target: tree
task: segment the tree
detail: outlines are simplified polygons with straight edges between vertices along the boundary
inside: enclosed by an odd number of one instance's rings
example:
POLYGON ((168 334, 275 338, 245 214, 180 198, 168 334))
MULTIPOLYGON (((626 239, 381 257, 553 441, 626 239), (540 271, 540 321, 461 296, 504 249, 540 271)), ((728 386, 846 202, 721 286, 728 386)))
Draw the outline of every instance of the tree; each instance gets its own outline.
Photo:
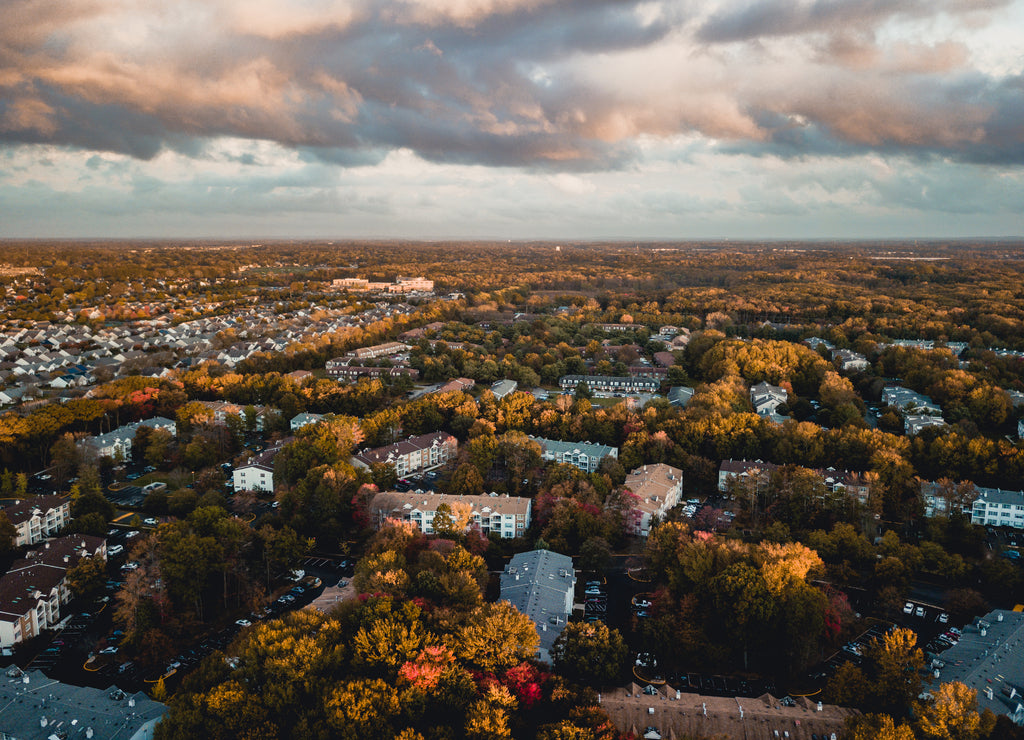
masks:
POLYGON ((572 681, 600 686, 615 682, 621 677, 625 664, 627 646, 620 633, 601 622, 573 622, 566 626, 555 641, 551 653, 555 670, 572 681))
POLYGON ((748 646, 756 641, 774 617, 775 603, 762 575, 747 563, 737 563, 728 567, 713 578, 709 586, 718 614, 723 617, 722 624, 742 649, 744 668, 748 665, 748 646))
POLYGON ((601 537, 591 537, 584 541, 580 549, 579 564, 583 569, 594 571, 600 570, 607 566, 611 560, 612 551, 608 541, 601 537))
POLYGON ((79 451, 73 435, 66 433, 59 438, 50 448, 50 460, 55 483, 58 489, 62 488, 72 471, 78 468, 80 460, 79 451))
POLYGON ((869 714, 850 717, 847 721, 846 726, 847 733, 843 736, 849 740, 915 740, 914 734, 910 726, 901 723, 897 725, 891 716, 884 714, 869 714))
POLYGON ((76 596, 88 596, 101 590, 104 586, 106 579, 106 562, 100 557, 84 557, 67 571, 67 582, 76 596))
POLYGON ((471 614, 467 623, 460 632, 454 649, 459 658, 485 671, 494 672, 510 668, 533 656, 539 644, 539 639, 533 622, 506 601, 482 604, 471 614))
POLYGON ((18 533, 18 529, 11 523, 5 511, 0 510, 0 555, 11 552, 14 548, 18 533))
POLYGON ((870 682, 872 695, 868 703, 886 712, 897 713, 903 711, 915 700, 921 690, 921 671, 925 664, 922 650, 916 647, 917 635, 910 629, 898 628, 890 631, 881 638, 872 640, 866 647, 864 652, 866 672, 870 682))
POLYGON ((987 737, 994 726, 995 718, 990 711, 980 715, 977 710, 977 691, 959 682, 948 682, 942 684, 934 693, 932 700, 925 705, 921 712, 918 727, 922 737, 931 740, 977 740, 981 737, 987 737))

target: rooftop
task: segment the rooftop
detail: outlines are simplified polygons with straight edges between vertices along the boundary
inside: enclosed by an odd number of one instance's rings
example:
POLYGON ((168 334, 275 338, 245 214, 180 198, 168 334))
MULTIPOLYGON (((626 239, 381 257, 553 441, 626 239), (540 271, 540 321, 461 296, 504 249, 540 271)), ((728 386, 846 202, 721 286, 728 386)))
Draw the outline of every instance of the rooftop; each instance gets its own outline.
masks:
POLYGON ((129 695, 115 687, 106 690, 74 686, 50 679, 38 670, 23 674, 14 667, 0 682, 0 733, 23 740, 47 740, 52 737, 87 737, 91 728, 93 740, 131 739, 144 726, 160 719, 167 710, 164 705, 154 701, 141 692, 129 695))

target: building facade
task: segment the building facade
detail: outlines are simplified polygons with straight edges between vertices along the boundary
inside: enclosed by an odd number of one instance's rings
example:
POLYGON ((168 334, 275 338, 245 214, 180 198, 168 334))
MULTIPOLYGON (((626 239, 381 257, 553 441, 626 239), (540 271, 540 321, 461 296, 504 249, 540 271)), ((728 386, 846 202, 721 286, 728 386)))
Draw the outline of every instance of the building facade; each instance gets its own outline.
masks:
POLYGON ((386 464, 393 465, 399 477, 423 473, 440 467, 457 454, 458 443, 455 437, 444 432, 435 432, 408 438, 400 442, 383 447, 366 450, 354 456, 353 464, 369 469, 374 464, 386 464))
POLYGON ((64 537, 41 544, 39 548, 27 554, 26 558, 15 562, 4 576, 0 577, 0 646, 8 647, 39 635, 44 630, 52 627, 61 621, 61 607, 71 601, 73 595, 66 581, 67 571, 85 557, 99 557, 106 560, 106 544, 103 538, 78 534, 64 537))
POLYGON ((18 531, 13 546, 18 547, 37 544, 46 538, 53 536, 70 521, 70 504, 68 500, 56 495, 34 497, 18 501, 5 509, 8 519, 18 531))
POLYGON ((464 523, 464 529, 477 526, 484 535, 494 533, 505 539, 522 537, 531 523, 532 499, 493 494, 489 495, 463 495, 390 491, 376 494, 370 502, 370 517, 377 529, 389 519, 413 522, 423 534, 435 534, 434 523, 438 508, 444 504, 453 520, 464 523))
POLYGON ((573 393, 581 382, 585 384, 590 392, 635 393, 656 393, 660 387, 660 381, 654 378, 590 375, 567 375, 560 378, 559 385, 563 391, 573 393))
POLYGON ((618 458, 618 449, 607 445, 585 442, 569 442, 529 436, 529 438, 541 446, 543 459, 570 465, 588 473, 596 472, 601 460, 607 457, 618 458))
POLYGON ((664 517, 667 512, 678 503, 682 495, 683 481, 681 469, 660 463, 644 466, 628 473, 624 486, 638 497, 629 526, 633 535, 645 536, 649 534, 652 523, 664 517))

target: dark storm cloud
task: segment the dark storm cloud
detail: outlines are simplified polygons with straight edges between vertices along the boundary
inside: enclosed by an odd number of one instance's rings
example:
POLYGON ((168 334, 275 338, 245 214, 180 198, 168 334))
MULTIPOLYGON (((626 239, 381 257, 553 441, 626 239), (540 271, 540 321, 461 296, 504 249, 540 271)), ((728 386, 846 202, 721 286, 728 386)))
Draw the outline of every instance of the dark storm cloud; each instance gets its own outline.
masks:
POLYGON ((697 3, 625 0, 312 0, 299 6, 277 0, 183 0, 171 11, 156 0, 84 0, 70 4, 53 0, 9 0, 0 30, 0 142, 62 145, 151 159, 166 148, 198 157, 216 136, 271 141, 346 167, 378 163, 390 150, 406 148, 433 162, 580 171, 621 167, 636 157, 636 137, 697 133, 751 151, 781 152, 790 156, 870 150, 941 154, 963 161, 1021 161, 1024 136, 1018 124, 1024 96, 1018 79, 994 79, 966 67, 968 54, 960 44, 878 43, 872 32, 889 19, 982 12, 1002 4, 996 0, 819 0, 808 4, 781 1, 726 4, 703 19, 697 3), (805 59, 792 61, 782 81, 769 76, 770 53, 733 57, 720 53, 719 43, 811 35, 805 59), (648 53, 656 60, 627 79, 619 73, 617 59, 648 53), (661 78, 678 79, 678 84, 657 88, 661 78))

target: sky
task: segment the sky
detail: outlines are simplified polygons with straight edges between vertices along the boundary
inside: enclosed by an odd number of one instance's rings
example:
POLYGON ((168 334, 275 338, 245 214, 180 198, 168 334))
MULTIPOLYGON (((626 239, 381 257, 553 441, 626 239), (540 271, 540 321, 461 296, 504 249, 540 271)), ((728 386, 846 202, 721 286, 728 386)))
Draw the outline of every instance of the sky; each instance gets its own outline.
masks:
POLYGON ((1024 0, 241 0, 0 0, 0 237, 108 237, 518 239, 883 238, 1024 236, 1024 0))

